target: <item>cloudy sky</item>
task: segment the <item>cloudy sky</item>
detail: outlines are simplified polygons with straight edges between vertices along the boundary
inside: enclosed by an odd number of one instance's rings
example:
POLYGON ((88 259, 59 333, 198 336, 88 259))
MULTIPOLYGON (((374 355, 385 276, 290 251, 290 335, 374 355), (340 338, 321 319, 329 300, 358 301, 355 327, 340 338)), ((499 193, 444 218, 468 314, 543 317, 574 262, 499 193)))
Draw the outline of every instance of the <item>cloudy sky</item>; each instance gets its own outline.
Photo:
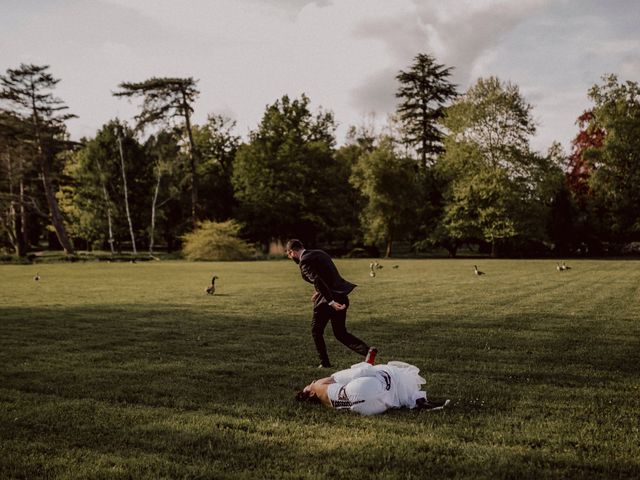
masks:
POLYGON ((121 81, 140 81, 153 76, 195 77, 201 93, 196 105, 195 122, 204 122, 209 113, 223 114, 237 121, 237 133, 243 135, 257 126, 266 107, 285 94, 294 97, 306 92, 314 108, 332 109, 339 124, 338 142, 342 142, 347 126, 360 124, 373 114, 380 123, 395 109, 396 73, 408 67, 416 53, 429 53, 440 63, 454 67, 453 79, 462 93, 480 77, 492 75, 517 84, 534 111, 539 130, 531 145, 542 152, 556 139, 567 148, 576 132, 575 120, 590 104, 586 92, 606 73, 616 73, 621 80, 640 81, 640 2, 634 0, 187 0, 0 0, 0 72, 27 63, 50 65, 50 72, 61 80, 55 92, 79 118, 68 122, 73 137, 92 136, 101 125, 115 117, 130 120, 136 112, 136 104, 111 96, 121 81))

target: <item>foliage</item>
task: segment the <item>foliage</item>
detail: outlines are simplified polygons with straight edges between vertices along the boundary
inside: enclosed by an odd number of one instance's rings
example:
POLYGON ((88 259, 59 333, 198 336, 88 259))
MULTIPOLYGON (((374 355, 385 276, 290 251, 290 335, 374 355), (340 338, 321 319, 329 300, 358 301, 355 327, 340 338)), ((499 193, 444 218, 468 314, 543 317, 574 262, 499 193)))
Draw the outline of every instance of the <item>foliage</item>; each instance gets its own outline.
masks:
POLYGON ((61 206, 70 220, 70 226, 73 234, 100 248, 105 248, 109 239, 108 213, 111 215, 113 233, 117 245, 130 241, 128 224, 125 212, 123 184, 118 143, 118 136, 121 136, 131 214, 136 238, 144 239, 144 233, 148 225, 153 181, 153 166, 135 136, 135 132, 117 120, 113 120, 103 126, 97 133, 96 137, 87 141, 79 150, 67 156, 65 173, 72 181, 60 192, 61 206))
POLYGON ((118 86, 122 89, 113 94, 119 97, 142 97, 143 100, 140 113, 136 116, 139 128, 143 128, 148 125, 158 123, 167 124, 179 117, 182 121, 182 129, 188 141, 189 175, 191 195, 191 221, 194 222, 199 218, 198 205, 199 207, 197 169, 199 161, 199 155, 194 141, 191 122, 192 106, 199 93, 196 87, 197 81, 192 78, 154 77, 142 82, 123 82, 118 86))
MULTIPOLYGON (((353 333, 380 347, 378 364, 400 359, 420 367, 428 396, 451 398, 451 405, 442 412, 391 411, 379 416, 365 417, 293 401, 294 390, 318 377, 305 304, 311 292, 291 262, 186 262, 54 264, 38 265, 42 281, 33 283, 34 267, 10 265, 0 266, 0 478, 247 478, 281 479, 360 478, 365 474, 373 479, 482 478, 560 479, 599 478, 633 479, 638 477, 640 348, 640 303, 635 300, 640 279, 636 261, 571 261, 569 272, 555 272, 555 261, 485 261, 478 265, 487 275, 474 277, 472 260, 395 260, 397 271, 387 263, 374 280, 368 276, 370 259, 337 260, 342 275, 360 285, 353 294, 348 321, 353 333), (203 293, 213 273, 219 276, 213 298, 203 293)), ((350 367, 359 358, 327 333, 326 338, 336 370, 350 367)))
POLYGON ((594 103, 593 116, 589 126, 596 131, 603 131, 605 136, 601 148, 596 144, 585 153, 593 172, 590 177, 589 185, 600 206, 599 214, 603 220, 602 236, 610 240, 631 240, 640 238, 640 216, 637 211, 640 200, 640 88, 637 82, 628 81, 621 84, 615 75, 604 76, 602 85, 594 85, 588 94, 594 103))
POLYGON ((235 157, 240 144, 240 137, 233 132, 237 123, 221 115, 209 115, 207 122, 201 126, 193 126, 194 141, 197 149, 202 158, 197 170, 200 185, 204 194, 199 202, 203 218, 219 221, 226 220, 233 215, 235 203, 232 181, 233 166, 235 157))
POLYGON ((531 106, 524 101, 516 86, 492 77, 487 79, 481 79, 448 109, 445 124, 449 131, 445 141, 446 150, 437 167, 441 176, 448 180, 449 187, 445 195, 446 205, 440 228, 435 232, 443 236, 442 241, 457 243, 474 239, 489 242, 496 256, 498 244, 519 235, 537 238, 543 237, 546 225, 545 208, 549 202, 549 192, 544 189, 553 170, 547 158, 531 153, 528 142, 535 129, 531 113, 531 106))
POLYGON ((49 66, 41 66, 30 64, 22 64, 16 69, 8 69, 6 75, 0 75, 0 99, 9 115, 23 120, 19 135, 21 143, 31 143, 34 162, 37 166, 42 180, 43 191, 48 207, 51 223, 59 241, 66 254, 73 255, 74 248, 67 234, 61 212, 55 196, 58 169, 55 161, 57 153, 67 148, 65 121, 76 116, 63 112, 69 108, 51 92, 59 81, 48 72, 49 66))
POLYGON ((385 137, 371 153, 361 155, 353 169, 351 179, 352 183, 366 200, 366 204, 361 217, 361 225, 366 241, 372 243, 383 242, 386 246, 385 257, 391 256, 393 242, 408 232, 415 221, 417 186, 415 172, 416 165, 411 159, 400 157, 396 153, 391 139, 385 137))
POLYGON ((235 220, 229 220, 224 222, 205 221, 198 224, 195 230, 184 235, 183 253, 187 259, 192 260, 218 261, 223 260, 227 261, 232 260, 245 260, 251 258, 253 254, 253 250, 250 245, 238 237, 241 227, 235 220))
POLYGON ((309 99, 303 94, 300 99, 291 100, 287 95, 267 107, 259 127, 250 134, 250 141, 240 147, 236 156, 232 180, 238 204, 238 218, 245 224, 248 235, 266 245, 273 239, 299 238, 307 243, 314 243, 320 239, 331 240, 343 222, 341 215, 350 194, 347 181, 349 172, 345 165, 339 163, 333 155, 334 133, 335 127, 332 113, 321 111, 314 116, 309 109, 309 99))
POLYGON ((442 140, 443 134, 440 124, 444 116, 444 110, 446 103, 457 95, 455 86, 449 80, 452 68, 436 63, 435 58, 425 54, 417 54, 409 70, 399 72, 396 78, 400 84, 395 96, 401 100, 397 107, 397 113, 403 128, 404 139, 406 143, 415 147, 419 155, 421 167, 426 167, 429 162, 433 162, 437 155, 443 152, 442 140))

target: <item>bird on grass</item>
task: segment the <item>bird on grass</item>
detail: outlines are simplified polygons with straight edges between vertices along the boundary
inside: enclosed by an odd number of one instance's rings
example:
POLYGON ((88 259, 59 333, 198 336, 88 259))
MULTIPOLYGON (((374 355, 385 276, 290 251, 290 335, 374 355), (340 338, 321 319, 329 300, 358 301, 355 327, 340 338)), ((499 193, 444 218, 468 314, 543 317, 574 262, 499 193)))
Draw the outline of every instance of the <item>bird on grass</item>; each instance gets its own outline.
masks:
POLYGON ((398 269, 399 267, 399 265, 395 264, 397 265, 393 265, 392 268, 394 269, 398 269))
POLYGON ((562 265, 561 266, 563 270, 568 270, 572 268, 568 266, 567 266, 564 261, 562 261, 562 265))
POLYGON ((556 270, 560 272, 564 270, 561 265, 559 261, 558 263, 557 261, 556 270))
POLYGON ((41 278, 38 272, 36 272, 36 274, 33 278, 33 280, 37 282, 40 281, 41 278))
POLYGON ((218 277, 214 275, 212 278, 211 283, 212 284, 205 289, 205 290, 207 294, 213 295, 215 292, 215 281, 218 277))
POLYGON ((474 267, 474 271, 475 275, 480 276, 480 275, 484 275, 486 274, 482 271, 478 270, 477 266, 475 264, 474 267))

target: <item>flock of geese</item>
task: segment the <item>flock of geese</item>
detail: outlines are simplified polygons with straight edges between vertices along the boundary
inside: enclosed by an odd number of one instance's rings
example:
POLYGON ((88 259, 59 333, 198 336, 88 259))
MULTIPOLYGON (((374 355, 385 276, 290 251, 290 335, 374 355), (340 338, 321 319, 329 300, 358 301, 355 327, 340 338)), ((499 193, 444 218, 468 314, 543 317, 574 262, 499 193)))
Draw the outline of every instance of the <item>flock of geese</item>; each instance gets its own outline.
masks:
MULTIPOLYGON (((376 270, 382 269, 383 265, 380 264, 376 261, 370 263, 369 268, 370 266, 370 271, 369 275, 373 278, 375 278, 376 274, 376 270)), ((393 270, 399 268, 399 264, 398 266, 397 264, 392 266, 393 270)))
MULTIPOLYGON (((370 269, 369 277, 376 278, 376 271, 382 269, 383 265, 380 264, 376 261, 370 263, 369 267, 370 269)), ((205 292, 210 295, 214 295, 215 291, 215 281, 220 277, 214 275, 211 280, 210 285, 205 288, 205 292)), ((562 262, 557 262, 556 270, 560 272, 572 269, 566 265, 565 261, 560 261, 562 262)), ((476 276, 481 276, 486 273, 478 269, 477 265, 474 265, 474 272, 476 276)), ((33 278, 34 282, 39 282, 41 279, 41 277, 37 271, 33 278)), ((398 264, 392 266, 393 269, 398 269, 399 265, 398 264)))

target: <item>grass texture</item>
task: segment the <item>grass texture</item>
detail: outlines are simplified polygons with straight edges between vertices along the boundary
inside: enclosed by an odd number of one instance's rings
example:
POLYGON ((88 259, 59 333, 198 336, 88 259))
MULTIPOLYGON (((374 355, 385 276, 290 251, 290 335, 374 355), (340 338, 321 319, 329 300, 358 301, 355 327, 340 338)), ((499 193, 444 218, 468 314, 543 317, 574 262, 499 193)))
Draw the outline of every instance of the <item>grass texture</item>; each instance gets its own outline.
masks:
MULTIPOLYGON (((556 272, 554 260, 386 260, 374 279, 369 277, 369 259, 336 260, 344 277, 360 285, 352 295, 347 324, 351 332, 379 348, 378 363, 400 360, 417 365, 427 380, 426 391, 435 398, 450 397, 451 405, 441 413, 395 410, 373 418, 294 402, 294 390, 328 372, 319 372, 310 332, 311 286, 302 281, 295 265, 289 261, 190 263, 178 261, 126 264, 0 265, 0 479, 116 479, 139 478, 291 479, 580 478, 639 478, 640 467, 640 264, 636 261, 573 260, 565 272, 556 272), (214 297, 203 292, 213 274, 219 275, 214 297), (473 262, 487 275, 473 275, 473 262)), ((361 359, 334 339, 329 326, 325 334, 334 369, 347 368, 361 359)))

